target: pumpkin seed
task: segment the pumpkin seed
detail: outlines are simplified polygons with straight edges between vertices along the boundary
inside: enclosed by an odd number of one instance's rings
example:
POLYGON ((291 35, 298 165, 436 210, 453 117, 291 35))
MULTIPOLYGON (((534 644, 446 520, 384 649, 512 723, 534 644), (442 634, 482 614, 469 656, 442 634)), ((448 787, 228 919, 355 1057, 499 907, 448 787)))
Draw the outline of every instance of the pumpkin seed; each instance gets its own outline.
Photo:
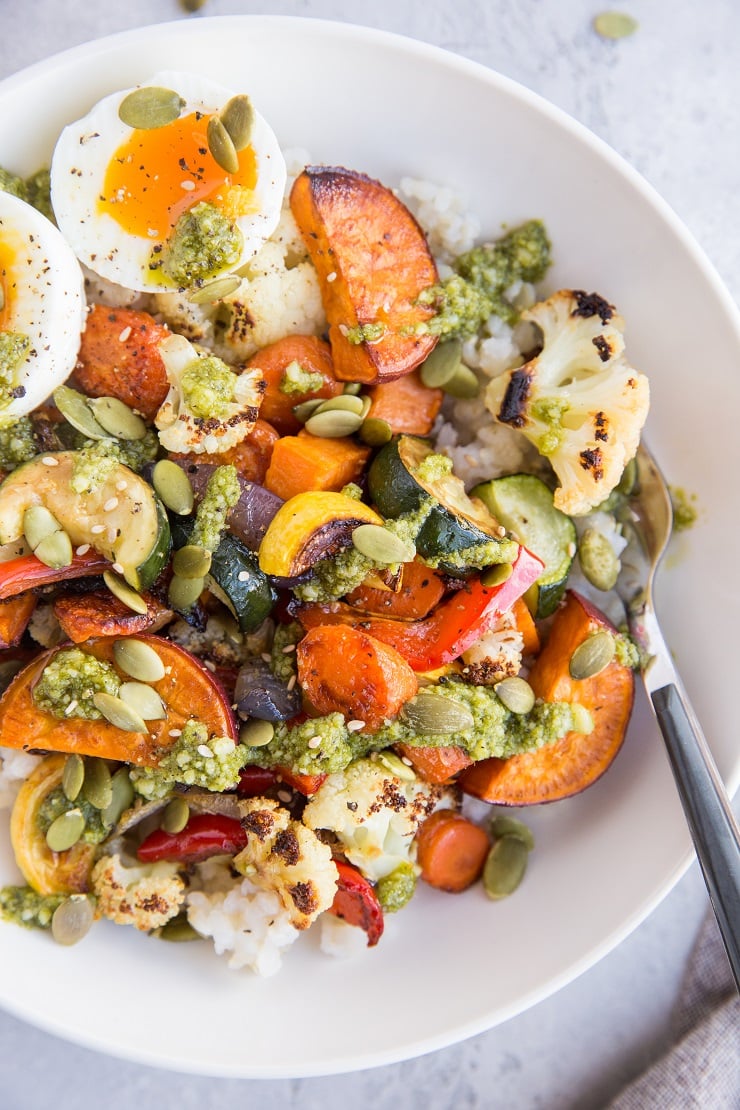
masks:
POLYGON ((462 363, 451 378, 447 381, 443 387, 444 392, 456 398, 463 399, 471 399, 477 397, 480 391, 480 382, 474 371, 462 363))
POLYGON ((160 128, 178 119, 185 102, 177 93, 172 90, 156 86, 146 86, 132 91, 124 98, 119 106, 118 114, 121 121, 131 128, 146 130, 160 128))
POLYGON ((76 808, 64 812, 51 823, 46 833, 46 843, 50 850, 56 852, 66 851, 75 845, 83 834, 85 827, 85 820, 80 809, 76 808))
POLYGON ((74 894, 61 903, 54 912, 51 922, 51 930, 54 940, 61 945, 70 946, 82 940, 92 926, 94 919, 94 911, 90 900, 85 894, 74 894))
POLYGON ((367 446, 374 447, 382 446, 390 441, 393 435, 391 427, 387 421, 377 418, 366 418, 360 428, 360 438, 367 446))
POLYGON ((595 16, 593 23, 594 28, 601 37, 616 40, 626 37, 634 33, 640 24, 629 14, 615 11, 607 11, 595 16))
POLYGON ((482 880, 484 889, 489 898, 497 900, 507 897, 517 889, 523 878, 527 867, 529 852, 525 842, 518 836, 505 835, 495 841, 488 854, 483 871, 482 880))
POLYGON ((93 703, 106 720, 124 731, 140 733, 147 733, 146 724, 139 714, 120 698, 105 692, 96 692, 93 696, 93 703))
POLYGON ((44 538, 34 549, 34 554, 41 562, 50 567, 56 569, 62 568, 71 565, 73 558, 73 550, 70 538, 64 530, 59 530, 44 538))
POLYGON ((254 110, 250 99, 247 95, 241 94, 231 98, 220 112, 221 121, 232 141, 237 152, 249 146, 254 124, 254 110))
POLYGON ((274 725, 269 721, 253 718, 245 723, 241 728, 239 737, 240 743, 250 747, 261 747, 267 745, 273 739, 274 733, 274 725))
POLYGON ((110 804, 101 814, 102 819, 106 826, 112 827, 116 825, 124 811, 130 807, 134 798, 134 792, 127 768, 121 767, 113 775, 111 780, 112 796, 110 804))
POLYGON ((311 434, 321 438, 338 438, 351 435, 358 431, 362 423, 362 416, 355 412, 336 410, 315 413, 307 419, 305 423, 306 430, 311 434))
POLYGON ((62 777, 62 786, 64 793, 68 800, 74 802, 78 796, 82 788, 85 775, 85 766, 84 761, 80 755, 75 753, 68 756, 64 765, 62 777))
POLYGON ((146 721, 166 719, 166 710, 160 695, 150 686, 140 682, 134 681, 121 684, 119 692, 120 698, 146 721))
POLYGON ((189 293, 188 298, 192 304, 201 305, 212 304, 229 296, 237 290, 243 281, 237 274, 229 274, 217 278, 200 286, 189 293))
POLYGON ((149 644, 134 638, 126 638, 114 641, 113 647, 114 659, 119 668, 131 677, 143 682, 156 682, 165 677, 165 666, 159 655, 149 644))
POLYGON ((205 577, 211 567, 212 556, 210 551, 202 546, 193 544, 184 546, 174 553, 172 566, 175 574, 180 577, 188 579, 205 577))
POLYGON ((591 635, 576 648, 570 659, 569 669, 572 679, 583 680, 593 677, 601 672, 611 663, 615 653, 615 644, 613 636, 606 629, 591 635))
POLYGON ((238 155, 233 142, 221 119, 217 116, 213 116, 208 120, 207 131, 207 140, 209 149, 212 156, 221 169, 231 174, 237 173, 239 169, 238 155))
POLYGON ((427 734, 439 734, 463 732, 472 728, 474 724, 473 715, 467 707, 459 702, 432 692, 422 691, 404 705, 401 710, 401 716, 408 725, 418 733, 427 734))
POLYGON ((363 524, 354 529, 352 536, 352 544, 358 552, 376 563, 387 565, 408 562, 414 558, 415 550, 410 546, 383 526, 370 524, 363 524))
POLYGON ((481 584, 489 588, 499 585, 508 580, 512 572, 512 565, 508 563, 501 563, 490 566, 484 570, 480 577, 481 584))
POLYGON ((312 399, 307 401, 300 403, 293 407, 293 412, 297 419, 303 423, 320 407, 322 403, 321 399, 312 399))
POLYGON ((581 537, 578 548, 579 562, 584 575, 591 584, 596 588, 603 591, 610 591, 616 584, 620 569, 620 563, 608 538, 600 530, 593 528, 587 528, 581 537))
POLYGON ((381 764, 392 774, 403 781, 416 781, 416 775, 413 768, 404 763, 402 759, 392 751, 383 750, 375 754, 375 761, 381 764))
POLYGON ((529 713, 535 704, 535 694, 528 682, 521 678, 512 676, 504 679, 494 685, 494 689, 499 699, 510 712, 521 715, 529 713))
POLYGON ((181 914, 167 922, 158 930, 157 935, 160 939, 170 942, 186 942, 204 939, 202 935, 198 933, 188 921, 186 914, 181 914))
POLYGON ((458 338, 443 343, 439 343, 423 363, 420 370, 421 379, 424 385, 431 388, 443 387, 451 380, 462 363, 462 343, 458 338))
POLYGON ((152 470, 152 483, 156 492, 166 507, 178 515, 187 515, 192 512, 194 504, 194 494, 189 478, 182 468, 170 460, 165 459, 157 462, 152 470))
POLYGON ((141 615, 146 615, 148 608, 146 600, 128 585, 121 576, 112 571, 104 571, 103 580, 110 592, 132 611, 141 615))
POLYGON ((169 604, 178 611, 186 611, 192 608, 205 588, 205 581, 203 577, 193 578, 186 578, 175 575, 171 580, 168 592, 169 604))
POLYGON ((61 530, 60 524, 50 511, 43 505, 32 505, 25 510, 23 518, 23 531, 28 544, 33 551, 47 537, 61 530))
POLYGON ((361 415, 364 406, 362 397, 349 394, 342 394, 340 395, 320 402, 315 413, 321 413, 331 411, 346 411, 361 415))
POLYGON ((97 421, 106 432, 117 439, 136 441, 141 439, 145 436, 147 429, 146 423, 123 402, 116 398, 107 396, 90 400, 89 405, 97 421))
POLYGON ((164 810, 160 824, 161 828, 166 832, 172 834, 178 834, 185 828, 188 822, 190 814, 190 809, 184 798, 177 796, 170 801, 164 810))
POLYGON ((85 762, 85 767, 83 792, 86 799, 96 810, 105 811, 111 803, 113 798, 110 770, 105 760, 97 758, 87 758, 85 762))
POLYGON ((98 440, 109 438, 108 434, 95 417, 89 405, 86 397, 81 393, 67 386, 60 386, 52 393, 53 401, 68 423, 88 438, 98 440))
POLYGON ((343 390, 344 395, 358 395, 363 389, 362 383, 356 382, 349 382, 344 385, 343 390))
POLYGON ((535 848, 535 840, 532 831, 522 822, 515 818, 508 815, 496 815, 490 822, 490 830, 493 837, 497 839, 507 836, 515 837, 521 840, 530 852, 535 848))

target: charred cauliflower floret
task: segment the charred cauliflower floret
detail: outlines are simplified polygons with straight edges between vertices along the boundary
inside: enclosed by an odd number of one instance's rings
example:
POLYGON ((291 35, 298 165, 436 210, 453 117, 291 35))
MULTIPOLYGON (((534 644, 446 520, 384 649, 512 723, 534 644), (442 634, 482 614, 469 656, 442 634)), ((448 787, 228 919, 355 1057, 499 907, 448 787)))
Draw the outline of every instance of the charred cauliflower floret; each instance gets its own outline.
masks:
POLYGON ((555 507, 570 515, 584 515, 607 497, 620 480, 625 466, 635 454, 649 407, 648 379, 630 366, 624 357, 623 322, 611 305, 598 295, 564 289, 523 313, 521 318, 537 325, 543 336, 542 352, 525 364, 494 378, 487 390, 485 404, 498 421, 522 432, 549 460, 561 484, 554 494, 555 507))
POLYGON ((379 881, 412 858, 413 840, 422 821, 437 808, 456 808, 457 798, 452 788, 429 784, 418 778, 408 768, 408 777, 401 778, 388 770, 381 760, 365 758, 355 761, 343 771, 329 775, 303 811, 303 822, 311 828, 333 831, 342 843, 347 859, 373 881, 379 881))
POLYGON ((272 799, 256 798, 242 805, 242 824, 247 833, 247 845, 234 859, 234 866, 240 874, 247 876, 256 887, 276 893, 285 909, 292 925, 299 930, 307 929, 318 915, 332 905, 337 885, 337 871, 329 847, 321 841, 311 829, 292 819, 289 812, 272 799))
POLYGON ((225 362, 213 355, 201 354, 184 336, 173 334, 164 339, 159 346, 170 386, 168 393, 155 418, 161 445, 168 451, 177 452, 212 453, 225 451, 241 442, 254 427, 264 389, 264 380, 259 369, 235 373, 225 362))
POLYGON ((479 685, 494 685, 505 678, 518 675, 521 668, 524 643, 523 634, 517 629, 515 616, 509 611, 502 615, 495 628, 488 632, 463 653, 462 658, 464 664, 463 673, 467 680, 479 685))
POLYGON ((185 883, 179 874, 176 864, 164 861, 151 864, 124 865, 118 853, 102 857, 94 867, 91 878, 93 891, 96 896, 98 913, 118 924, 129 924, 144 932, 160 927, 179 913, 185 899, 185 883))

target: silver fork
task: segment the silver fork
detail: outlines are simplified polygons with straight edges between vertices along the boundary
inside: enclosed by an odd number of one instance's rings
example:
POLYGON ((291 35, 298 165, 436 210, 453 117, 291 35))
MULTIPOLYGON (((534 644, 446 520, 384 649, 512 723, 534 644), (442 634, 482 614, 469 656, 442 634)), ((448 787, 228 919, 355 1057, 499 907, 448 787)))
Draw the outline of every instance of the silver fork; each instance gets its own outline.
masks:
POLYGON ((670 496, 665 480, 654 459, 645 446, 641 444, 637 452, 638 492, 631 500, 632 523, 643 550, 645 563, 638 592, 624 598, 627 607, 629 628, 641 651, 643 659, 642 678, 665 743, 681 801, 736 983, 740 990, 740 830, 732 812, 728 796, 703 733, 665 643, 653 605, 652 593, 655 574, 671 534, 673 514, 670 496))

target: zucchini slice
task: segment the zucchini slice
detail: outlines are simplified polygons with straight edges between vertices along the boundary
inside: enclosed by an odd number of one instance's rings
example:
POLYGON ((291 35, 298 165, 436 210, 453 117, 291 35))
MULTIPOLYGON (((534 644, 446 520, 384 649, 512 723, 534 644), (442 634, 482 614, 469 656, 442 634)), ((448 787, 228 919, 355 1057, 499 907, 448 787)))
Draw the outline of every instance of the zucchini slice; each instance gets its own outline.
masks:
POLYGON ((212 557, 209 573, 206 578, 206 586, 224 601, 237 619, 241 632, 250 633, 257 629, 271 612, 277 597, 266 576, 260 569, 255 556, 233 535, 225 533, 212 557))
POLYGON ((521 543, 541 559, 545 565, 543 573, 527 594, 527 600, 536 618, 548 617, 557 607, 564 593, 568 576, 576 550, 576 529, 571 519, 554 506, 552 492, 544 482, 536 476, 527 474, 516 474, 481 483, 471 492, 485 503, 507 529, 517 536, 521 543))
POLYGON ((43 505, 50 511, 69 536, 73 546, 88 544, 112 562, 120 564, 126 581, 136 590, 148 589, 168 561, 170 549, 170 530, 165 510, 152 488, 144 479, 124 465, 117 464, 108 476, 92 491, 78 495, 70 485, 78 452, 63 451, 36 458, 14 470, 0 486, 0 544, 18 541, 24 535, 24 514, 30 506, 43 505), (43 462, 45 458, 54 460, 53 465, 43 462))
MULTIPOLYGON (((382 448, 371 465, 368 477, 368 486, 373 501, 384 516, 391 518, 419 511, 430 498, 431 507, 421 526, 415 541, 417 552, 424 559, 451 573, 465 572, 464 553, 485 544, 488 556, 484 565, 515 561, 518 544, 503 534, 502 524, 481 500, 467 495, 462 481, 451 473, 445 456, 436 455, 428 442, 416 437, 402 435, 382 448)), ((467 569, 480 568, 481 562, 471 563, 467 569)))

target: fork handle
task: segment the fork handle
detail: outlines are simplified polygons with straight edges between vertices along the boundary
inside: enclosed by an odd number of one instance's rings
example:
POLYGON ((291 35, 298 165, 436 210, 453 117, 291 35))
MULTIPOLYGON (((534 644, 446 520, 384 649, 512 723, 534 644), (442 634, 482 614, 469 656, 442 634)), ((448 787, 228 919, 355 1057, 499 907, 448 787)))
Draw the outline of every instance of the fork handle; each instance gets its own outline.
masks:
POLYGON ((679 687, 671 683, 651 692, 651 699, 665 743, 680 797, 738 990, 740 990, 740 831, 730 806, 729 799, 700 727, 688 700, 679 687))

